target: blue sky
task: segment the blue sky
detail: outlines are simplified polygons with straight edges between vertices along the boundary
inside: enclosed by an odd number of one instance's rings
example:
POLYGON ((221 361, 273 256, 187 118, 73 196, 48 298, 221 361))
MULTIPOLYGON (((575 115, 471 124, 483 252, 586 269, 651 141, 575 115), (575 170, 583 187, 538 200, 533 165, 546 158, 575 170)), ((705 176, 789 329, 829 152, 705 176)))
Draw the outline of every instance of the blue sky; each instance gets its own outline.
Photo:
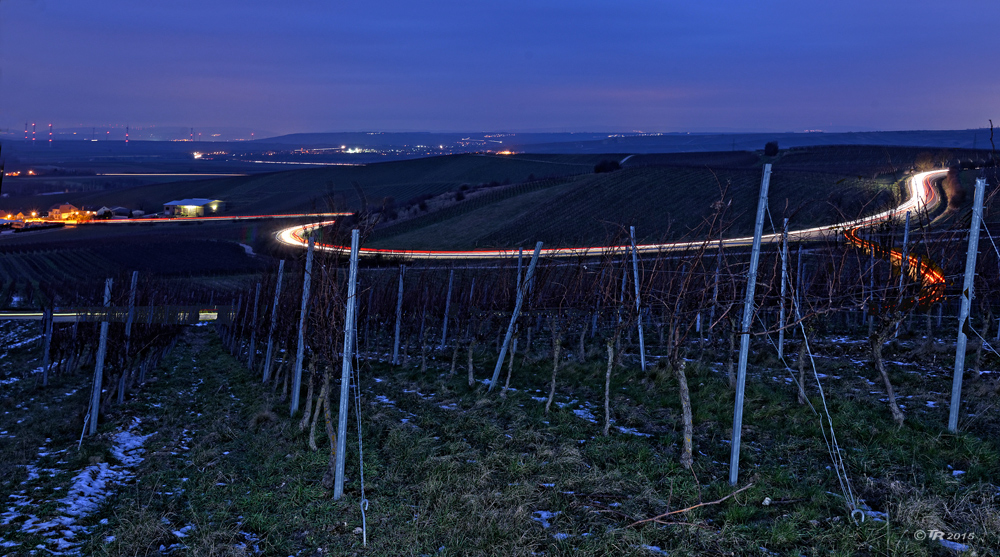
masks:
POLYGON ((477 1, 398 2, 210 0, 1 0, 0 13, 0 126, 19 129, 25 121, 54 122, 60 127, 122 125, 250 127, 280 133, 331 131, 751 131, 957 129, 986 126, 988 118, 1000 119, 999 1, 757 1, 671 2, 662 0, 609 2, 477 1))

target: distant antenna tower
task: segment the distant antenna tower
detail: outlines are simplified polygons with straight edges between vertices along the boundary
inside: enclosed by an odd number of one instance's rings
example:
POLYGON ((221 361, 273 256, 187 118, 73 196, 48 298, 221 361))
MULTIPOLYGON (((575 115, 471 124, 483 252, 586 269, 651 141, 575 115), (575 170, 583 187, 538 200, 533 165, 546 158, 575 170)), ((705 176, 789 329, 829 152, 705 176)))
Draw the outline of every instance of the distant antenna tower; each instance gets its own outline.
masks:
POLYGON ((126 144, 127 145, 129 141, 129 126, 126 126, 125 142, 126 144))
POLYGON ((32 142, 33 146, 36 139, 36 124, 34 123, 32 123, 32 142))
POLYGON ((190 128, 190 141, 194 142, 194 137, 193 128, 190 128))
POLYGON ((93 127, 92 130, 92 141, 96 140, 96 127, 93 127))
POLYGON ((110 130, 107 130, 106 133, 106 140, 110 140, 110 130))
POLYGON ((25 125, 24 134, 25 132, 25 136, 24 138, 26 142, 28 139, 28 124, 26 121, 25 125))
POLYGON ((53 128, 51 122, 49 125, 49 138, 48 140, 50 148, 52 146, 53 136, 53 128))

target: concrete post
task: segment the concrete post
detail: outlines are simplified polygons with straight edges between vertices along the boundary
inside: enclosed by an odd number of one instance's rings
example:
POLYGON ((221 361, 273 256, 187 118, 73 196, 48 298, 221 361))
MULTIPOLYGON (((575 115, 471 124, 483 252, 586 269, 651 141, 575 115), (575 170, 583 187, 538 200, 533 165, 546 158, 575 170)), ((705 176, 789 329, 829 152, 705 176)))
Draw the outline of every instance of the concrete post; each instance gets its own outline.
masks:
POLYGON ((338 419, 337 444, 335 459, 335 471, 334 500, 339 500, 343 494, 344 482, 347 418, 353 354, 356 312, 356 284, 358 264, 359 236, 359 229, 353 229, 352 236, 348 290, 348 296, 346 304, 345 332, 344 337, 341 384, 338 419))
POLYGON ((404 264, 400 266, 399 277, 397 299, 396 315, 394 344, 392 360, 392 365, 399 365, 399 354, 401 327, 401 320, 403 296, 403 281, 406 268, 404 264))
POLYGON ((640 295, 640 280, 637 263, 637 251, 634 226, 630 226, 630 232, 635 293, 638 335, 640 351, 641 369, 646 371, 646 358, 643 333, 640 295))
POLYGON ((741 331, 741 348, 739 358, 732 438, 729 481, 731 485, 736 485, 738 477, 740 443, 741 439, 744 395, 746 376, 747 359, 750 341, 750 330, 754 309, 754 295, 756 283, 764 216, 767 205, 767 197, 771 172, 771 164, 765 164, 758 205, 754 237, 752 247, 750 266, 748 273, 747 287, 741 331))
POLYGON ((534 252, 526 273, 525 279, 519 283, 517 291, 515 306, 510 323, 503 342, 489 387, 488 392, 492 391, 498 380, 501 368, 513 334, 522 305, 525 293, 530 287, 543 242, 540 241, 536 243, 534 252))
MULTIPOLYGON (((109 324, 107 320, 101 321, 99 343, 95 366, 90 412, 89 435, 95 435, 97 430, 98 419, 102 389, 103 368, 105 362, 109 324)), ((108 278, 105 285, 104 300, 105 313, 109 311, 111 298, 111 292, 113 279, 108 278)))
POLYGON ((783 224, 781 254, 781 276, 780 291, 779 322, 778 357, 779 361, 783 359, 786 317, 786 312, 785 301, 787 285, 788 257, 788 220, 786 217, 783 224))
POLYGON ((974 296, 974 278, 976 262, 978 251, 978 244, 985 186, 985 178, 977 179, 967 255, 967 259, 961 301, 955 361, 948 428, 950 432, 958 432, 958 416, 961 400, 961 394, 967 338, 964 328, 969 327, 969 318, 972 300, 974 296))
POLYGON ((439 349, 444 350, 446 343, 448 323, 452 293, 454 274, 454 270, 452 269, 449 274, 449 280, 446 298, 446 303, 442 328, 442 337, 439 349))
POLYGON ((309 311, 308 304, 311 282, 311 274, 315 242, 314 236, 309 235, 303 283, 303 290, 298 331, 298 340, 292 385, 290 415, 293 416, 298 412, 300 397, 302 368, 304 357, 305 342, 304 335, 309 311))
POLYGON ((278 273, 269 329, 268 339, 266 349, 262 383, 266 383, 270 380, 270 375, 273 358, 273 337, 275 332, 280 295, 285 262, 283 259, 279 264, 278 273))
POLYGON ((251 334, 249 344, 248 369, 253 370, 256 351, 256 336, 258 313, 258 307, 261 287, 261 283, 259 281, 256 286, 256 287, 251 325, 251 334))

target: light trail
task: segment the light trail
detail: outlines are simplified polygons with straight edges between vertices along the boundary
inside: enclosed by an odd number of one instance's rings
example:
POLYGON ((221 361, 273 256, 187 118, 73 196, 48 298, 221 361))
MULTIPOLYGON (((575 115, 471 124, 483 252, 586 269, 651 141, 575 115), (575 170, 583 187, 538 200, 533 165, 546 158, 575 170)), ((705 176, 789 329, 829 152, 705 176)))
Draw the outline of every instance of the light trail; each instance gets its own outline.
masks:
MULTIPOLYGON (((933 262, 916 255, 908 254, 906 258, 906 271, 911 280, 920 283, 921 287, 917 297, 911 300, 903 300, 901 306, 907 306, 914 301, 921 308, 925 308, 944 299, 946 282, 943 270, 933 262)), ((858 227, 845 232, 845 236, 848 242, 855 247, 882 259, 888 259, 894 267, 903 267, 903 250, 886 248, 875 242, 861 238, 858 234, 858 227)))
POLYGON ((73 221, 73 223, 80 225, 115 224, 122 225, 143 223, 166 224, 177 224, 195 222, 220 222, 295 218, 311 218, 344 217, 354 214, 347 212, 333 212, 329 213, 309 213, 287 214, 248 215, 240 216, 204 217, 176 217, 154 218, 108 219, 97 219, 86 221, 73 221))
MULTIPOLYGON (((827 238, 860 228, 874 225, 911 212, 925 211, 935 206, 940 202, 932 181, 947 173, 947 169, 916 174, 907 181, 910 198, 897 207, 866 217, 832 225, 816 227, 789 232, 789 239, 800 242, 827 238)), ((437 260, 491 260, 517 257, 518 249, 494 250, 413 250, 362 248, 358 251, 360 257, 396 257, 406 259, 437 260)), ((640 254, 656 254, 665 252, 686 251, 707 247, 712 249, 721 244, 725 247, 750 246, 753 241, 752 236, 714 241, 680 242, 636 245, 636 251, 640 254)), ((597 257, 605 254, 623 252, 629 245, 559 248, 544 248, 539 256, 550 258, 574 258, 597 257)), ((306 236, 312 231, 333 225, 336 221, 331 220, 287 228, 278 232, 276 236, 277 240, 288 245, 305 248, 307 244, 306 236)), ((342 254, 349 254, 350 247, 316 243, 315 249, 342 254)), ((762 235, 762 243, 776 243, 781 241, 781 233, 762 235)))
MULTIPOLYGON (((147 322, 151 317, 154 324, 187 324, 200 322, 217 321, 225 323, 231 322, 236 310, 230 306, 207 307, 203 306, 161 306, 143 307, 134 307, 133 320, 137 322, 147 322)), ((68 322, 110 322, 123 323, 128 321, 128 310, 121 308, 88 307, 57 310, 52 312, 52 321, 57 323, 68 322)), ((0 311, 0 320, 15 320, 42 321, 46 315, 41 311, 0 311)))
POLYGON ((208 177, 240 177, 250 175, 245 173, 98 173, 97 176, 130 177, 175 177, 179 176, 208 177))

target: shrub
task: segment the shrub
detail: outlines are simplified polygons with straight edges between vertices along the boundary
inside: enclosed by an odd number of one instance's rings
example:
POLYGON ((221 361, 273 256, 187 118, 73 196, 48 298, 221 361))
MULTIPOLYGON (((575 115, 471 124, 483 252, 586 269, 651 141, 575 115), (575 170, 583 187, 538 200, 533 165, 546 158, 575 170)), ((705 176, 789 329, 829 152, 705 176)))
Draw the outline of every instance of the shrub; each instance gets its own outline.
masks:
POLYGON ((616 171, 621 169, 621 166, 619 162, 614 160, 605 159, 596 164, 594 168, 594 173, 603 173, 616 171))
POLYGON ((772 142, 767 142, 764 148, 764 156, 776 156, 779 151, 778 143, 775 141, 770 141, 772 142))

